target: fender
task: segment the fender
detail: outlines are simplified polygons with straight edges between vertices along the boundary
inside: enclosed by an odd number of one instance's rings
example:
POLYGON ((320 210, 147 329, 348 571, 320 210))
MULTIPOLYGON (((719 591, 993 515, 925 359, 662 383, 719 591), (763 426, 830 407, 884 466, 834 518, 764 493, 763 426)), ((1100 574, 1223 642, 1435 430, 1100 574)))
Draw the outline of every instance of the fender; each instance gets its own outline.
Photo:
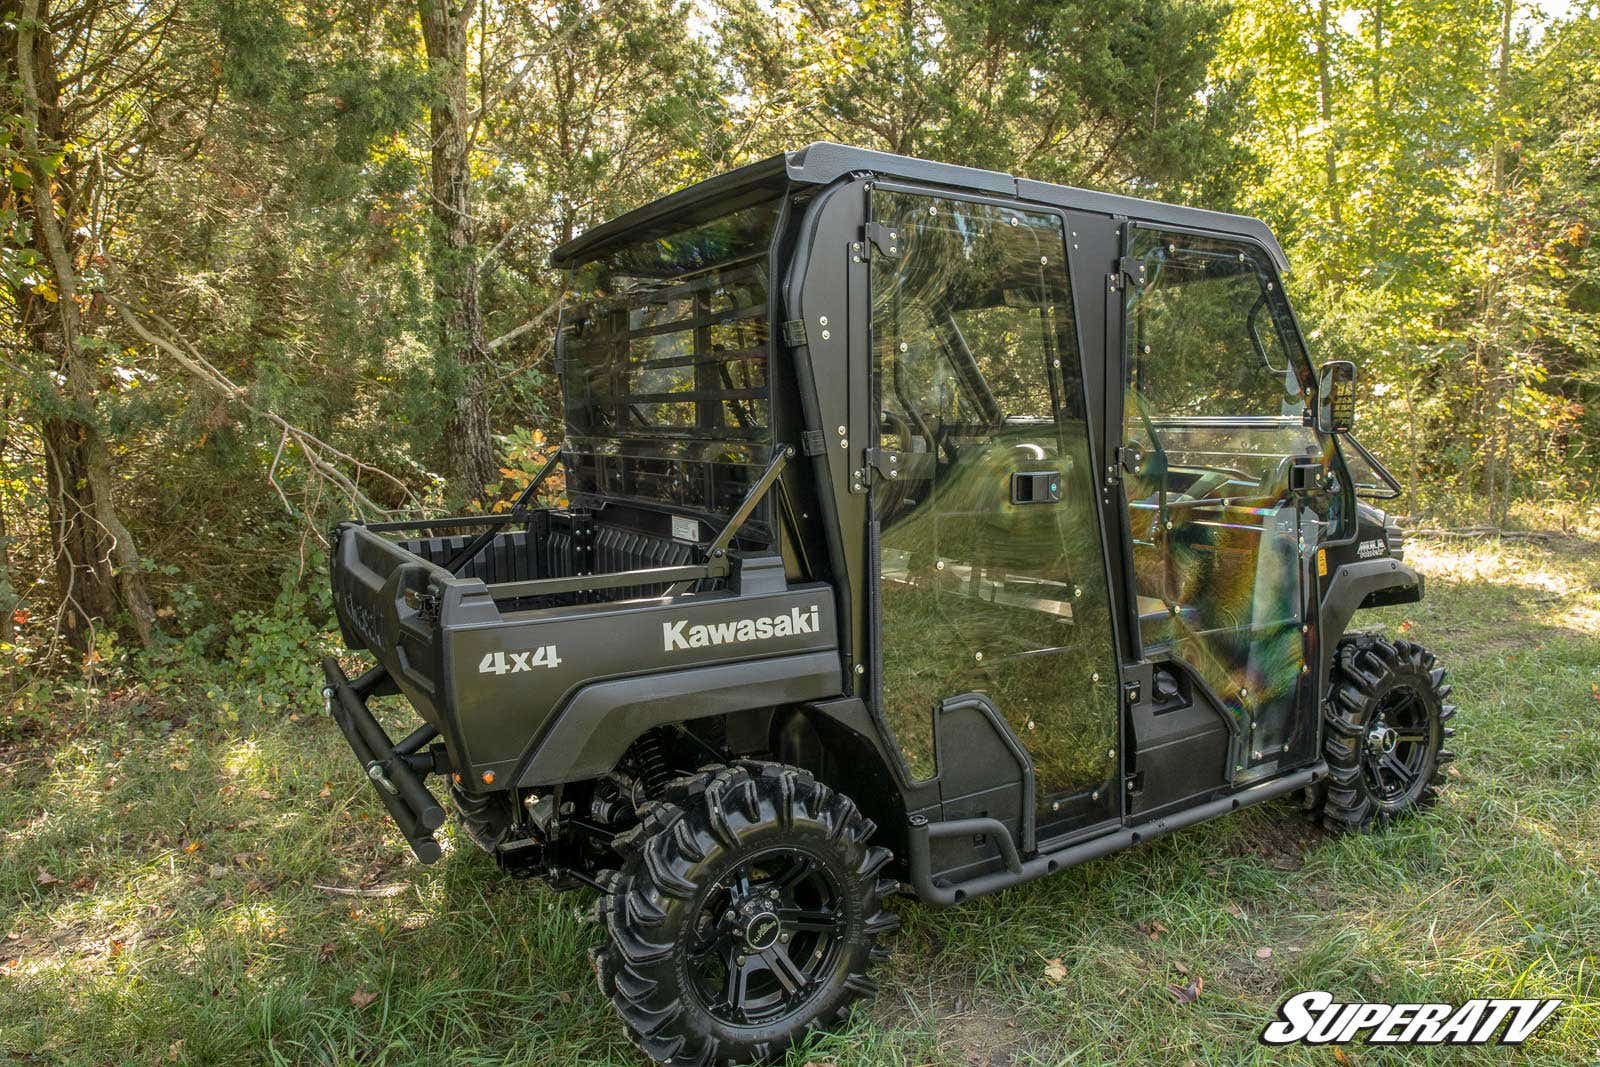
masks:
POLYGON ((1321 609, 1321 654, 1323 664, 1331 664, 1339 641, 1344 636, 1354 614, 1360 608, 1422 601, 1424 586, 1423 576, 1406 564, 1390 557, 1340 564, 1323 598, 1321 609))
POLYGON ((839 695, 843 684, 837 649, 614 679, 581 687, 555 715, 551 727, 524 753, 513 781, 519 787, 545 786, 600 777, 612 770, 633 742, 652 727, 762 707, 824 700, 839 695))

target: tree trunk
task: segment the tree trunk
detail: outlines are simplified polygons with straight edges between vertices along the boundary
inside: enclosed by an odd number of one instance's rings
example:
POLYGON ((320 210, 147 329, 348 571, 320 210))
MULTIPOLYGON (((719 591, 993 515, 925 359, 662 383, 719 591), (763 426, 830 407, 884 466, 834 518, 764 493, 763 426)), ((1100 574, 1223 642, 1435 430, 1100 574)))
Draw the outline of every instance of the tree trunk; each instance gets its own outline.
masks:
POLYGON ((47 0, 22 0, 20 13, 8 3, 14 35, 10 52, 21 104, 18 126, 31 180, 20 196, 33 224, 31 245, 47 268, 54 291, 14 290, 29 347, 53 362, 60 391, 57 407, 40 421, 48 461, 49 521, 57 578, 65 604, 64 635, 79 652, 91 649, 94 626, 111 618, 120 600, 140 641, 148 647, 154 640, 154 614, 145 588, 140 556, 115 504, 111 458, 94 419, 98 388, 94 356, 80 345, 82 327, 75 259, 82 240, 81 205, 72 164, 67 160, 53 168, 46 165, 46 153, 65 143, 59 87, 49 34, 47 0))
POLYGON ((1338 183, 1337 140, 1334 133, 1333 118, 1331 56, 1329 22, 1329 0, 1319 0, 1316 42, 1319 86, 1319 112, 1325 140, 1325 183, 1331 224, 1336 230, 1342 227, 1342 208, 1338 183))
POLYGON ((474 0, 420 0, 420 20, 433 88, 430 112, 432 209, 434 217, 432 260, 441 377, 452 398, 445 438, 452 492, 462 498, 480 497, 497 476, 484 371, 488 355, 483 340, 471 194, 470 161, 470 113, 466 57, 468 24, 474 0))
MULTIPOLYGON (((1484 476, 1488 523, 1497 527, 1506 523, 1513 487, 1513 437, 1506 402, 1514 390, 1506 357, 1510 324, 1504 322, 1502 281, 1498 273, 1488 274, 1483 293, 1480 347, 1485 358, 1489 392, 1486 405, 1487 429, 1487 453, 1484 476)), ((1515 0, 1503 0, 1500 21, 1493 113, 1497 121, 1488 190, 1490 229, 1488 244, 1495 259, 1502 240, 1501 227, 1509 184, 1510 150, 1507 137, 1510 102, 1510 67, 1515 0)))

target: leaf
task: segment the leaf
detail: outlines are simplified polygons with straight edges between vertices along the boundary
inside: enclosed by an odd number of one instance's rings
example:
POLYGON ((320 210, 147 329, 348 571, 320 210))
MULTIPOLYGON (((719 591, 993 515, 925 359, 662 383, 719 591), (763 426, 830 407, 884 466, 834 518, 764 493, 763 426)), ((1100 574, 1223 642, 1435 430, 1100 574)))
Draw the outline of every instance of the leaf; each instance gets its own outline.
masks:
POLYGON ((19 608, 12 611, 12 620, 14 625, 19 627, 25 625, 31 617, 31 613, 25 609, 19 608))
POLYGON ((1168 984, 1167 988, 1178 1004, 1184 1005, 1193 1003, 1199 999, 1203 986, 1203 978, 1197 977, 1187 985, 1168 984))
POLYGON ((369 990, 362 986, 353 993, 350 998, 350 1003, 358 1009, 362 1009, 374 1002, 377 998, 377 994, 369 990))
POLYGON ((1060 958, 1047 959, 1043 974, 1044 978, 1053 983, 1060 983, 1067 978, 1068 972, 1060 958))
POLYGON ((318 963, 328 963, 333 959, 336 951, 336 946, 330 942, 323 942, 319 948, 318 955, 318 963))
POLYGON ((40 886, 48 886, 60 883, 61 879, 42 866, 37 867, 36 884, 40 886))
POLYGON ((1225 906, 1225 910, 1233 917, 1237 919, 1243 919, 1245 914, 1242 908, 1237 904, 1233 902, 1228 902, 1225 906))
POLYGON ((1273 948, 1264 946, 1257 949, 1254 954, 1255 958, 1259 960, 1266 960, 1273 956, 1273 948))
POLYGON ((1189 974, 1189 969, 1183 962, 1175 962, 1172 967, 1178 974, 1186 976, 1189 974))
POLYGON ((557 992, 556 997, 557 1001, 564 1005, 569 1005, 572 1001, 572 996, 568 991, 562 990, 557 992))
POLYGON ((127 944, 122 940, 114 938, 108 940, 108 956, 115 957, 122 955, 125 950, 127 944))

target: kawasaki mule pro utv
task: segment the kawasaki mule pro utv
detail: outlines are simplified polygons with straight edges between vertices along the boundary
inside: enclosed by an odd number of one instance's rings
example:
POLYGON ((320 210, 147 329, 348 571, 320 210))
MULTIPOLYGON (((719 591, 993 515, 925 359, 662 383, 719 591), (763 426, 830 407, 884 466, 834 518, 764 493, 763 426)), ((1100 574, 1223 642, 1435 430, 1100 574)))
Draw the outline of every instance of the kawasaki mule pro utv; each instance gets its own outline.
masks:
POLYGON ((663 1063, 766 1059, 874 988, 868 973, 895 921, 883 899, 901 889, 940 906, 960 903, 1269 798, 1300 792, 1330 827, 1366 827, 1427 803, 1439 781, 1453 708, 1435 657, 1415 644, 1347 631, 1357 608, 1419 601, 1423 581, 1402 559, 1399 530, 1359 496, 1394 496, 1400 487, 1350 435, 1355 376, 1348 362, 1313 368, 1281 283, 1285 255, 1262 222, 828 144, 816 144, 708 180, 593 229, 553 253, 576 294, 560 320, 557 362, 564 389, 564 446, 513 508, 497 515, 337 527, 331 582, 345 641, 379 662, 353 681, 327 659, 328 704, 394 820, 423 863, 438 859, 443 809, 423 780, 443 777, 465 833, 512 871, 599 890, 598 980, 642 1050, 663 1063), (426 723, 396 744, 366 708, 369 698, 402 693, 426 723))

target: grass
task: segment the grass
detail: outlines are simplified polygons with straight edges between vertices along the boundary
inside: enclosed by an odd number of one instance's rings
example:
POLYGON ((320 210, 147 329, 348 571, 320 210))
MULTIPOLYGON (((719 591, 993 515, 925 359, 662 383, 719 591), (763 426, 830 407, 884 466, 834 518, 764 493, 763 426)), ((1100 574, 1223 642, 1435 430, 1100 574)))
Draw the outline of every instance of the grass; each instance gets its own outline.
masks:
MULTIPOLYGON (((1371 621, 1433 647, 1450 669, 1462 709, 1450 787, 1436 810, 1377 835, 1328 838, 1285 803, 1263 806, 945 913, 901 900, 905 927, 883 972, 883 991, 839 1034, 819 1037, 791 1056, 790 1064, 1402 1063, 1451 1062, 1597 1063, 1600 1046, 1600 541, 1569 538, 1547 542, 1419 541, 1409 552, 1430 578, 1427 603, 1382 611, 1371 621), (1523 1050, 1265 1049, 1255 1038, 1285 996, 1320 987, 1343 999, 1460 1001, 1473 996, 1559 996, 1567 1002, 1523 1050), (1166 987, 1203 979, 1199 1000, 1180 1005, 1166 987)), ((26 1063, 270 1063, 586 1064, 639 1062, 592 980, 583 951, 596 935, 582 917, 586 895, 561 896, 501 876, 488 859, 462 844, 431 869, 410 862, 330 722, 307 707, 239 707, 235 724, 195 697, 137 688, 108 695, 69 726, 12 726, 0 745, 0 1059, 26 1063)))

